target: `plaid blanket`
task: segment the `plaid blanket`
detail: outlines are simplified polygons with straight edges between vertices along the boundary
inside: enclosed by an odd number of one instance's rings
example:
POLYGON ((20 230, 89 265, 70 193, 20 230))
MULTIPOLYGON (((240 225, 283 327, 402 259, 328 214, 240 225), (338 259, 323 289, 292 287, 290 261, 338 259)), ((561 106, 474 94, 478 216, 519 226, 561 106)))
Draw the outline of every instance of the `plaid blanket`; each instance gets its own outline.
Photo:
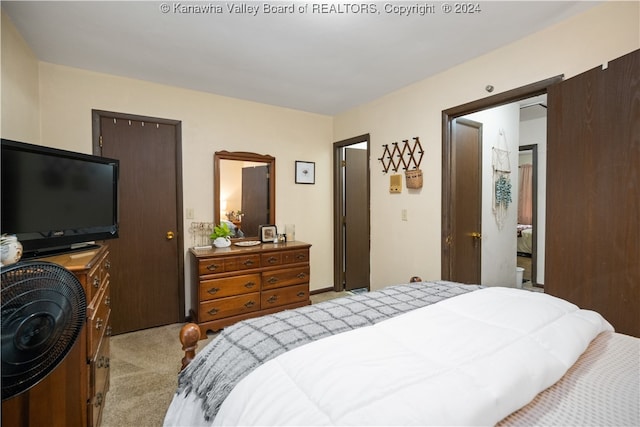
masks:
POLYGON ((451 297, 482 288, 480 285, 466 285, 450 282, 438 281, 389 286, 381 290, 332 300, 243 321, 226 328, 208 344, 179 376, 177 393, 195 393, 202 402, 206 421, 213 419, 223 401, 237 383, 259 365, 291 349, 325 337, 361 327, 371 325, 392 317, 451 297))

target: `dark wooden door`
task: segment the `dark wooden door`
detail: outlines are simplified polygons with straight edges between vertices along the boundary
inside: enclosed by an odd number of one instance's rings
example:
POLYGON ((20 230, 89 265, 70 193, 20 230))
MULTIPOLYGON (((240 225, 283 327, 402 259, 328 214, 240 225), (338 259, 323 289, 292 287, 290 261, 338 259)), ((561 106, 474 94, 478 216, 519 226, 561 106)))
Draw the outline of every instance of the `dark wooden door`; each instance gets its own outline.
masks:
POLYGON ((545 292, 568 300, 583 308, 598 311, 620 332, 640 337, 640 322, 638 318, 640 301, 640 50, 608 63, 606 70, 599 67, 550 87, 548 93, 548 118, 545 292))
MULTIPOLYGON (((259 226, 269 224, 270 213, 269 212, 269 168, 266 164, 265 166, 248 167, 242 168, 242 196, 241 209, 244 214, 242 220, 242 224, 241 228, 245 236, 259 236, 259 226)), ((284 234, 284 229, 278 231, 284 234)))
POLYGON ((102 115, 99 120, 102 156, 120 159, 120 178, 119 182, 120 198, 120 237, 109 242, 113 267, 111 273, 112 327, 115 334, 180 322, 184 314, 184 292, 182 276, 182 260, 181 215, 181 207, 179 185, 179 124, 117 118, 102 115))
POLYGON ((367 175, 367 150, 350 148, 346 147, 345 152, 345 165, 344 169, 345 179, 345 251, 345 289, 350 290, 360 288, 369 288, 370 284, 369 242, 369 218, 366 173, 367 175))
POLYGON ((450 242, 450 280, 465 283, 481 283, 481 201, 482 189, 481 175, 482 153, 482 124, 466 119, 458 118, 452 122, 452 139, 451 206, 452 224, 450 242))

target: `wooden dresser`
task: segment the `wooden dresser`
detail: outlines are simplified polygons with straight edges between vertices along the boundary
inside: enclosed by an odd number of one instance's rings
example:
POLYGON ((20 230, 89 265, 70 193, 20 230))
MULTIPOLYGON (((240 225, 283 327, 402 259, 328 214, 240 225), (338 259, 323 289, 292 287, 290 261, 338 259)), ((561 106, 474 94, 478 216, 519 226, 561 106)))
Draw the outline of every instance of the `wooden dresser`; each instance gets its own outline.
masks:
POLYGON ((110 316, 111 310, 110 287, 110 272, 111 266, 108 248, 106 245, 91 251, 65 255, 58 259, 49 259, 53 262, 57 262, 75 274, 85 290, 87 298, 87 323, 85 327, 86 339, 86 366, 80 368, 88 371, 88 383, 86 392, 87 414, 88 426, 99 426, 101 418, 103 405, 109 386, 110 354, 109 349, 109 340, 111 335, 110 316))
POLYGON ((87 299, 87 322, 72 349, 61 363, 44 379, 26 392, 2 402, 2 425, 33 426, 99 426, 105 395, 109 387, 109 339, 111 332, 109 320, 110 314, 110 267, 108 246, 99 246, 90 250, 69 253, 33 260, 51 262, 61 265, 74 274, 82 285, 87 299))
POLYGON ((288 309, 309 305, 310 255, 310 244, 302 242, 277 243, 264 243, 256 246, 244 247, 233 245, 227 248, 197 249, 190 249, 192 264, 192 307, 191 312, 194 322, 198 323, 202 338, 206 338, 206 331, 215 331, 241 320, 288 309))

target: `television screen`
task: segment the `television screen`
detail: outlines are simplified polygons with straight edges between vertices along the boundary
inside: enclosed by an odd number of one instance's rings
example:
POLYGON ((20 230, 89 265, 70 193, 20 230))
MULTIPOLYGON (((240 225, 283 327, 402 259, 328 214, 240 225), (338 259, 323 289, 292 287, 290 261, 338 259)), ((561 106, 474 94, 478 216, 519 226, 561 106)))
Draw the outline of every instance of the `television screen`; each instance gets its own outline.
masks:
POLYGON ((2 216, 1 221, 2 233, 15 234, 23 246, 25 255, 43 253, 53 250, 64 250, 86 242, 118 237, 118 160, 17 142, 2 139, 1 160, 1 204, 2 216))

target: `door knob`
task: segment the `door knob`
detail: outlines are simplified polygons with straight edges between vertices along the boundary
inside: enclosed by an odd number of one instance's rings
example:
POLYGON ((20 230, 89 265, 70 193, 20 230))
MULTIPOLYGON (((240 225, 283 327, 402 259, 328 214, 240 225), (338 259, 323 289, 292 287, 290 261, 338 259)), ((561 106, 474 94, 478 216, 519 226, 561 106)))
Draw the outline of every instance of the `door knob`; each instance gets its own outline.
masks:
POLYGON ((172 231, 168 231, 166 234, 166 239, 168 240, 172 240, 175 236, 174 232, 172 231))
POLYGON ((481 234, 482 233, 477 232, 473 232, 469 235, 473 238, 476 239, 480 239, 482 237, 481 234))

